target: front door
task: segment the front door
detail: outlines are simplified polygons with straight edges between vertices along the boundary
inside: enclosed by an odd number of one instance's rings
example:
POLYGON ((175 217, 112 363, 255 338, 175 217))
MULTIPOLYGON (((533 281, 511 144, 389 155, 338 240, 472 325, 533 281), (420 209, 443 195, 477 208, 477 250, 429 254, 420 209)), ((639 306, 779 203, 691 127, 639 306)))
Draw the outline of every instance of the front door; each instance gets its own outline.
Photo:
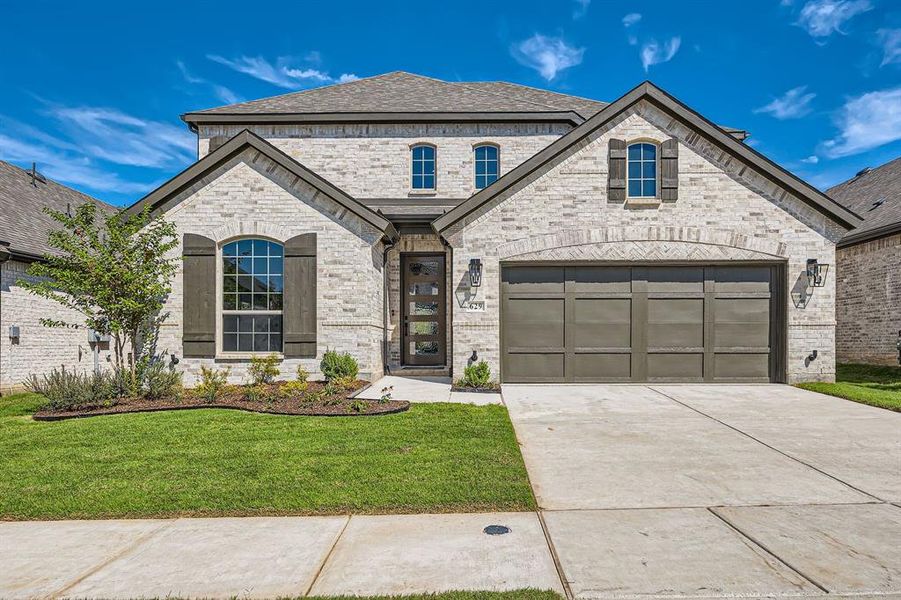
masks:
POLYGON ((445 255, 401 254, 402 276, 401 301, 402 305, 403 325, 402 347, 404 364, 414 366, 444 366, 446 358, 445 314, 446 310, 445 291, 445 255))

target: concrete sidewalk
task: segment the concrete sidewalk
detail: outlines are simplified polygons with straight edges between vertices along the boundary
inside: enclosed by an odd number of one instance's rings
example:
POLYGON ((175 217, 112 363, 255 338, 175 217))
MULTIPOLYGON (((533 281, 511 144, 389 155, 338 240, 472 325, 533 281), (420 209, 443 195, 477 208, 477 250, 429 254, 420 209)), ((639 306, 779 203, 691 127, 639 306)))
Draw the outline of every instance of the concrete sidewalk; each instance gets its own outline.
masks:
POLYGON ((405 377, 393 375, 387 375, 376 381, 368 388, 361 392, 358 397, 365 399, 377 399, 381 397, 383 388, 392 388, 391 394, 393 399, 424 403, 447 402, 479 405, 496 404, 502 404, 501 393, 485 393, 461 392, 451 391, 451 379, 444 377, 405 377))
POLYGON ((535 513, 247 518, 100 521, 0 522, 0 598, 137 598, 142 597, 267 598, 315 595, 403 594, 445 590, 506 590, 530 587, 563 591, 539 518, 535 513), (482 529, 494 524, 509 526, 509 534, 488 536, 482 529))

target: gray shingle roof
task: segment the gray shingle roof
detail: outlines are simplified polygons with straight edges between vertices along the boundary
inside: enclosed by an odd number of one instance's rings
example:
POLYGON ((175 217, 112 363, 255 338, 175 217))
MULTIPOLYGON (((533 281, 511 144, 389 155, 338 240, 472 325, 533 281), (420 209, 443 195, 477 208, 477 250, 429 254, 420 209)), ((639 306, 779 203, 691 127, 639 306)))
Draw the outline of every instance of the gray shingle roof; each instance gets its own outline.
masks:
MULTIPOLYGON (((369 78, 204 110, 188 114, 280 114, 350 113, 471 112, 551 112, 575 110, 576 105, 584 105, 585 99, 579 99, 571 106, 567 106, 559 99, 551 106, 536 99, 537 94, 527 93, 539 91, 524 87, 526 97, 511 94, 502 88, 484 89, 487 84, 453 83, 403 72, 393 72, 369 78)), ((562 99, 567 96, 554 94, 562 99)))
POLYGON ((844 245, 865 241, 901 230, 901 156, 881 166, 863 173, 826 191, 828 196, 859 215, 864 219, 863 224, 847 233, 840 243, 844 245))
POLYGON ((58 223, 42 211, 45 206, 60 211, 66 211, 69 206, 73 211, 77 206, 92 201, 106 210, 116 210, 115 208, 87 195, 48 179, 44 182, 38 181, 33 185, 30 172, 9 163, 0 161, 0 241, 12 252, 38 256, 51 252, 51 248, 47 244, 48 233, 53 229, 59 229, 58 223))

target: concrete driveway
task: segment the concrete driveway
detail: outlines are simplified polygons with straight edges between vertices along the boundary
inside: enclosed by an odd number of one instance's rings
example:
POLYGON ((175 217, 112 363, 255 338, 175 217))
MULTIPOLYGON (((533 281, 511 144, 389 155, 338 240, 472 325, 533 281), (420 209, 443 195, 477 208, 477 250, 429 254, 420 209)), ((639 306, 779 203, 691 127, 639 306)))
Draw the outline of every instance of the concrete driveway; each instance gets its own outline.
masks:
POLYGON ((568 590, 577 598, 636 596, 750 596, 842 594, 901 594, 901 458, 901 414, 781 385, 505 385, 503 390, 547 530, 568 590))

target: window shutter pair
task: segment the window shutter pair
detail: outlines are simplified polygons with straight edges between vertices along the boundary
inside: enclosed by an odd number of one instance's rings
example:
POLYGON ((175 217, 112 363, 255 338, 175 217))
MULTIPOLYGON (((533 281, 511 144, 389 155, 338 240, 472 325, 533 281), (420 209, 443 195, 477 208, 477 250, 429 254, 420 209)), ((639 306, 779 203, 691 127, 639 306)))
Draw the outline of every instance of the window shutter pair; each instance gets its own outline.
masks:
MULTIPOLYGON (((183 356, 188 357, 214 358, 216 353, 217 304, 216 300, 217 278, 216 257, 216 241, 196 234, 184 234, 183 242, 183 356)), ((317 355, 316 332, 316 289, 317 284, 316 265, 317 237, 315 233, 308 233, 288 239, 284 245, 283 353, 286 357, 299 358, 313 358, 317 355)))
MULTIPOLYGON (((610 138, 608 144, 608 202, 623 202, 626 198, 627 174, 627 140, 616 139, 610 138)), ((670 138, 660 145, 660 199, 664 201, 674 201, 678 199, 678 140, 670 138)))

